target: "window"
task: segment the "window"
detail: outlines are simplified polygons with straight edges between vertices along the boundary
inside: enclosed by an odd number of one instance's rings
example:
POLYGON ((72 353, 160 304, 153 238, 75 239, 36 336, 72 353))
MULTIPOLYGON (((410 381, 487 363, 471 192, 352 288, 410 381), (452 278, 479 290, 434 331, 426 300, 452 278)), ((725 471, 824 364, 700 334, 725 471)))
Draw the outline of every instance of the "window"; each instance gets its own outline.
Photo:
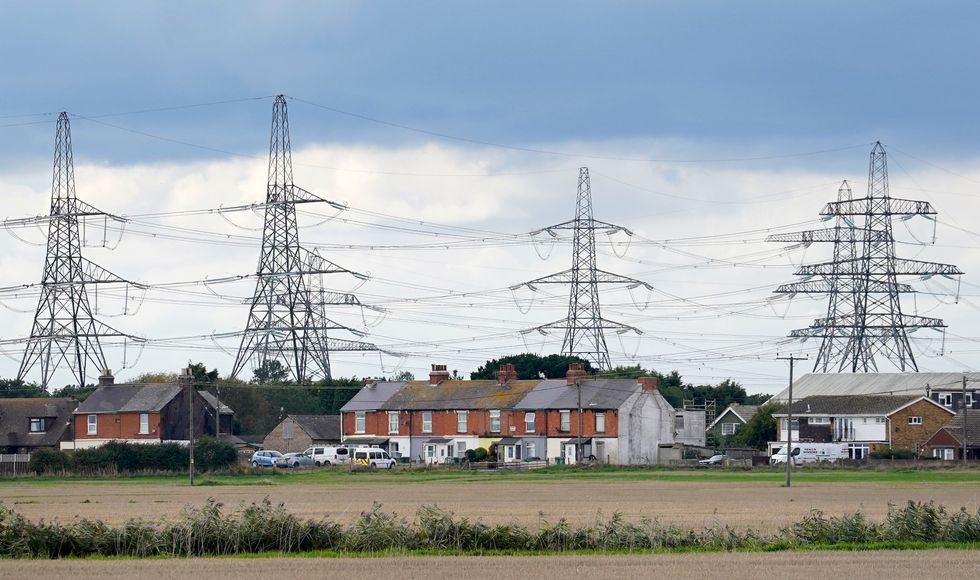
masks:
POLYGON ((31 433, 42 433, 45 431, 44 422, 45 422, 43 418, 30 418, 30 424, 29 429, 31 433))
POLYGON ((808 423, 811 425, 830 425, 830 417, 810 417, 808 423))
POLYGON ((500 432, 500 410, 492 410, 489 412, 490 426, 490 432, 500 432))
POLYGON ((97 415, 93 414, 87 416, 87 435, 93 435, 97 434, 97 415))
POLYGON ((850 445, 848 449, 849 453, 849 458, 855 460, 862 460, 868 457, 869 447, 868 445, 850 445))
POLYGON ((534 412, 527 412, 524 417, 525 427, 525 433, 531 433, 535 432, 535 419, 536 417, 534 412))
POLYGON ((879 424, 883 424, 887 422, 887 418, 885 417, 878 417, 875 422, 879 424))
POLYGON ((680 414, 676 414, 678 415, 675 415, 675 429, 679 430, 683 430, 684 428, 684 415, 680 414))
POLYGON ((570 410, 562 410, 559 412, 560 416, 560 420, 559 431, 563 431, 566 432, 570 431, 570 410))
POLYGON ((465 457, 466 445, 466 441, 456 441, 456 456, 461 458, 465 457))
POLYGON ((729 436, 734 435, 737 429, 738 424, 734 423, 722 423, 721 426, 722 436, 729 436))
MULTIPOLYGON (((792 421, 792 427, 791 427, 793 431, 799 430, 799 420, 794 418, 792 421)), ((784 432, 787 428, 787 419, 781 419, 781 428, 784 432)))
POLYGON ((141 413, 139 416, 139 434, 149 434, 149 414, 145 413, 141 413))
POLYGON ((388 434, 397 434, 399 431, 399 412, 388 412, 388 434))
POLYGON ((425 433, 432 433, 432 411, 422 411, 422 431, 425 433))
POLYGON ((945 406, 950 407, 952 406, 952 393, 939 393, 938 396, 939 403, 945 406))
POLYGON ((595 412, 595 433, 601 433, 605 432, 605 412, 595 412))
POLYGON ((536 450, 536 446, 534 442, 525 442, 525 448, 526 452, 525 454, 528 459, 532 459, 537 458, 536 450))
POLYGON ((355 411, 355 433, 365 433, 365 411, 355 411))
POLYGON ((921 416, 912 416, 908 417, 908 423, 911 425, 920 425, 924 422, 923 421, 921 416))
POLYGON ((971 393, 966 393, 965 398, 965 405, 969 407, 972 407, 973 403, 973 394, 971 393))
POLYGON ((457 411, 457 433, 466 433, 467 429, 468 411, 462 410, 464 411, 457 411))

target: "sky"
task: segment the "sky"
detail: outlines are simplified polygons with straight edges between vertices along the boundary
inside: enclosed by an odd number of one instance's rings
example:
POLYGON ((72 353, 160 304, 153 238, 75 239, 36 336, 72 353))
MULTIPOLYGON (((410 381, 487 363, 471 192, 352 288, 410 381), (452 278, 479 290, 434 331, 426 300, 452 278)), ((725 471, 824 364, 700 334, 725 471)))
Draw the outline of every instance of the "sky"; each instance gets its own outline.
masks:
MULTIPOLYGON (((965 271, 957 298, 955 280, 913 280, 922 293, 906 298, 905 310, 946 319, 948 336, 920 329, 912 341, 921 370, 967 370, 978 366, 978 229, 968 217, 979 211, 980 145, 975 107, 979 84, 976 3, 849 2, 542 2, 538 3, 358 2, 102 2, 86 4, 6 3, 0 33, 4 74, 0 76, 0 184, 5 219, 44 214, 48 203, 55 118, 59 110, 71 113, 78 197, 106 211, 132 218, 122 233, 91 222, 86 257, 129 279, 152 285, 145 295, 107 288, 98 299, 104 322, 150 341, 105 349, 117 376, 176 370, 192 360, 229 372, 237 343, 205 336, 243 328, 252 281, 203 284, 203 280, 254 273, 263 217, 252 211, 149 217, 153 214, 263 202, 272 94, 288 95, 296 184, 349 208, 342 212, 328 205, 301 211, 301 240, 335 262, 372 277, 356 290, 362 301, 386 310, 338 310, 330 314, 395 354, 335 354, 334 375, 379 376, 406 369, 421 377, 434 362, 468 373, 490 358, 526 351, 546 354, 560 350, 561 337, 518 332, 563 317, 568 303, 564 288, 509 292, 516 283, 570 267, 570 244, 534 245, 526 232, 573 218, 578 167, 590 167, 596 218, 630 228, 633 239, 600 237, 599 267, 648 281, 655 291, 617 289, 603 294, 604 315, 644 331, 607 338, 614 362, 680 373, 696 384, 733 378, 752 392, 773 392, 786 382, 786 366, 776 354, 815 352, 816 343, 783 340, 822 313, 824 302, 802 298, 773 300, 772 288, 793 279, 795 266, 827 256, 827 248, 791 248, 763 241, 767 233, 826 227, 817 214, 847 178, 857 195, 865 191, 869 150, 878 139, 888 148, 892 196, 928 200, 940 211, 933 245, 933 223, 920 219, 895 223, 900 255, 956 264, 965 271), (177 281, 198 283, 182 293, 160 287, 177 281)), ((44 232, 34 227, 10 230, 0 252, 3 287, 37 283, 42 272, 44 232)), ((0 339, 24 338, 29 331, 36 293, 0 291, 0 339)), ((0 376, 16 375, 21 345, 0 348, 0 376)), ((329 287, 349 292, 359 281, 336 276, 329 287)))

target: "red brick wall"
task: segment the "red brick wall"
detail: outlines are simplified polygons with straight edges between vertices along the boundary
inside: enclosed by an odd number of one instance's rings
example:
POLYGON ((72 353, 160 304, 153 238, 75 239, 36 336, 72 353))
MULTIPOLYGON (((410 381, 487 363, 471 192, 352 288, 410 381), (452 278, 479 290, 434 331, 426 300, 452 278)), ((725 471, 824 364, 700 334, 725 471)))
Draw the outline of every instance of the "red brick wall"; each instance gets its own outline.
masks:
POLYGON ((115 413, 113 414, 96 414, 97 420, 97 434, 88 436, 88 415, 78 415, 74 416, 75 428, 75 438, 80 440, 85 439, 105 439, 109 438, 130 439, 160 439, 159 427, 160 417, 158 413, 149 413, 149 434, 139 434, 139 413, 115 413))
MULTIPOLYGON (((589 409, 584 409, 582 415, 582 436, 587 437, 597 436, 612 437, 618 436, 618 419, 616 410, 605 410, 605 430, 601 433, 595 433, 595 415, 597 411, 589 409)), ((570 409, 570 429, 566 431, 559 431, 561 423, 559 410, 547 410, 546 429, 546 434, 551 437, 558 437, 578 434, 578 409, 570 409)))

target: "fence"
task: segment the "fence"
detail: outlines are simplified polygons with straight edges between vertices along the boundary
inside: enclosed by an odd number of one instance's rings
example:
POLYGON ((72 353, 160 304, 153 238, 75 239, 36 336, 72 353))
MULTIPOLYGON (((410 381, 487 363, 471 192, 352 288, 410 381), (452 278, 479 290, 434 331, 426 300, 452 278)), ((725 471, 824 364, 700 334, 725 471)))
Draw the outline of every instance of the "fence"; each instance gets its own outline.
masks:
POLYGON ((15 476, 28 473, 31 454, 0 454, 0 476, 15 476))

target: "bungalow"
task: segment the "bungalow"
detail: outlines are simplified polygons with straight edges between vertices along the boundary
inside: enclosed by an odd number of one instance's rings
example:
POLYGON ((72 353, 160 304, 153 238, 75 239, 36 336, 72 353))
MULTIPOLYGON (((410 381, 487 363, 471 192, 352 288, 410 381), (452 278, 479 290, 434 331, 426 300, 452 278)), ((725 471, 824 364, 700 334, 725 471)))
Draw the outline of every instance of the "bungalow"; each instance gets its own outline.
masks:
POLYGON ((73 398, 0 398, 0 453, 29 453, 40 448, 57 448, 63 441, 70 440, 71 434, 70 426, 72 414, 79 402, 73 398))
POLYGON ((707 432, 713 434, 717 441, 723 441, 728 437, 734 436, 737 431, 744 425, 758 412, 760 405, 743 405, 736 403, 732 403, 708 426, 707 432))
POLYGON ((980 412, 969 412, 965 415, 961 410, 943 427, 938 430, 925 444, 926 454, 944 460, 952 460, 963 459, 964 423, 966 421, 966 430, 965 434, 967 459, 980 459, 980 412))
POLYGON ((279 450, 283 452, 302 451, 314 445, 323 446, 331 446, 340 445, 341 439, 340 415, 289 415, 264 438, 263 448, 279 450))
MULTIPOLYGON (((948 422, 953 412, 926 396, 843 395, 839 396, 811 396, 794 402, 792 408, 793 420, 791 430, 793 441, 820 443, 838 442, 847 444, 849 458, 864 459, 876 448, 906 449, 919 453, 934 433, 948 422)), ((787 411, 772 414, 777 420, 777 441, 772 446, 786 441, 787 425, 787 411)))

